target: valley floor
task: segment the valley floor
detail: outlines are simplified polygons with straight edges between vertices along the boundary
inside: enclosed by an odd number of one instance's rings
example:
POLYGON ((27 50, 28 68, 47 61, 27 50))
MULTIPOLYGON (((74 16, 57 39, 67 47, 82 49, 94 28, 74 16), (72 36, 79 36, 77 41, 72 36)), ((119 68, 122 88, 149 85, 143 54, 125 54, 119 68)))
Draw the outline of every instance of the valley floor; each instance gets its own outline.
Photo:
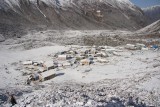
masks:
MULTIPOLYGON (((22 107, 26 106, 30 107, 37 107, 48 106, 52 107, 66 106, 70 107, 74 106, 82 106, 97 107, 95 106, 103 107, 101 106, 112 107, 116 106, 119 107, 123 107, 128 105, 132 105, 140 107, 150 106, 152 105, 156 107, 160 107, 160 65, 160 50, 155 51, 151 49, 147 50, 129 50, 124 48, 125 45, 117 46, 113 46, 113 48, 118 48, 123 50, 117 53, 120 55, 112 55, 107 58, 108 63, 98 63, 85 66, 72 67, 64 69, 58 70, 51 70, 55 73, 63 74, 56 77, 50 80, 40 83, 35 84, 31 86, 26 85, 27 76, 23 76, 23 71, 20 66, 23 61, 30 60, 34 61, 47 60, 52 60, 52 55, 58 52, 64 51, 69 49, 72 47, 82 47, 86 48, 86 46, 76 45, 60 45, 54 42, 48 40, 48 36, 42 36, 38 39, 38 35, 43 35, 41 31, 41 33, 36 34, 37 37, 35 41, 29 41, 29 36, 27 39, 27 36, 23 38, 12 40, 7 40, 1 44, 0 49, 0 103, 3 107, 10 105, 6 102, 7 98, 6 94, 7 92, 15 94, 18 104, 14 107, 22 107), (37 43, 33 44, 32 47, 27 48, 28 50, 25 49, 25 45, 32 43, 37 43), (45 44, 43 47, 38 45, 45 44), (87 72, 84 72, 89 69, 91 69, 87 72)), ((78 31, 72 33, 70 32, 65 34, 74 39, 75 34, 80 35, 78 31)), ((121 32, 119 33, 126 35, 131 33, 121 32)), ((64 31, 61 35, 65 35, 64 31)))

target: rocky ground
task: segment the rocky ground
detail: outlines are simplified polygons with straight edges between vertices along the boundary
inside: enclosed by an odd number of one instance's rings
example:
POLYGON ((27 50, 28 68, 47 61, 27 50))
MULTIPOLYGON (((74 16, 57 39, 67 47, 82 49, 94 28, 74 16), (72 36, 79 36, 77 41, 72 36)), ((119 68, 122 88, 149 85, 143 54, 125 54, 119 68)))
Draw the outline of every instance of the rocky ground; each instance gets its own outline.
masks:
POLYGON ((27 105, 32 107, 36 106, 38 107, 47 106, 52 107, 66 106, 71 107, 76 106, 81 107, 79 106, 85 107, 83 106, 90 107, 118 107, 123 107, 129 105, 135 106, 138 107, 146 107, 149 105, 154 105, 157 107, 159 106, 159 97, 158 97, 160 93, 156 91, 148 91, 136 88, 137 81, 133 81, 136 79, 131 78, 129 79, 108 79, 98 82, 94 83, 86 84, 81 83, 81 84, 69 81, 65 83, 56 84, 52 83, 45 87, 40 85, 35 87, 34 87, 36 91, 33 92, 27 95, 22 95, 24 96, 20 99, 18 101, 19 104, 15 107, 22 107, 27 106, 27 105), (131 101, 129 100, 132 99, 131 101))

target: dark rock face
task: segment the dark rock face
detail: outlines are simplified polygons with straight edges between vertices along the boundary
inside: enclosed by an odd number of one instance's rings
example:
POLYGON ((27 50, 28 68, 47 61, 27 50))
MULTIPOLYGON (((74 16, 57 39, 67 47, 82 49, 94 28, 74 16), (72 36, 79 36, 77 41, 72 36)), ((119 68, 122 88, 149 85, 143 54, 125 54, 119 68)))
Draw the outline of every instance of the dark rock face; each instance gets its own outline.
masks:
POLYGON ((15 0, 14 2, 10 0, 1 0, 0 3, 0 23, 2 23, 6 25, 18 25, 28 27, 38 26, 41 27, 41 26, 59 30, 60 29, 73 29, 82 30, 86 29, 90 30, 99 29, 121 29, 136 30, 146 26, 146 19, 141 9, 137 7, 130 2, 126 0, 125 1, 115 0, 108 1, 104 0, 96 0, 92 1, 84 0, 68 0, 61 2, 63 1, 45 0, 47 1, 41 0, 15 0))

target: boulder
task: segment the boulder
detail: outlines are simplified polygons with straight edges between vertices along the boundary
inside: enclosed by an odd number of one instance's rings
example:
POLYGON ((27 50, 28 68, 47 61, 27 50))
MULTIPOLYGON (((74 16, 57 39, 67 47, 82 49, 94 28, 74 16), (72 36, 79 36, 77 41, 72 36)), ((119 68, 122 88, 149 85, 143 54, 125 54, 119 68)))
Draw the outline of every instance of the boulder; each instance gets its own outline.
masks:
POLYGON ((0 35, 0 42, 4 42, 5 41, 5 37, 1 34, 0 35))
POLYGON ((84 105, 87 106, 91 106, 93 101, 92 100, 88 100, 86 104, 84 105))
POLYGON ((76 105, 83 106, 84 104, 84 102, 76 102, 76 105))

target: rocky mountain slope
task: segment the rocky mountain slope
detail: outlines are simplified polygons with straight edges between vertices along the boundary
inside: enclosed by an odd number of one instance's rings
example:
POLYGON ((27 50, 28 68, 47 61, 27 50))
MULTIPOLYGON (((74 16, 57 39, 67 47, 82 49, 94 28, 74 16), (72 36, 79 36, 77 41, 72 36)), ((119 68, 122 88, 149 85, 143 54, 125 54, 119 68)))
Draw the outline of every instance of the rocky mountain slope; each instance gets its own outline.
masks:
POLYGON ((158 6, 147 7, 149 8, 144 8, 142 9, 147 17, 149 18, 150 22, 151 23, 152 23, 160 19, 160 5, 156 5, 158 6))
POLYGON ((160 33, 160 20, 157 21, 143 28, 138 31, 140 33, 160 33))
POLYGON ((8 26, 12 25, 12 29, 16 28, 15 27, 19 29, 21 25, 29 27, 38 26, 43 28, 45 27, 49 27, 53 29, 76 29, 81 30, 86 29, 90 30, 97 29, 125 29, 134 30, 139 29, 145 26, 146 26, 146 19, 144 15, 142 10, 133 4, 128 0, 74 0, 1 0, 0 3, 0 26, 8 26))

